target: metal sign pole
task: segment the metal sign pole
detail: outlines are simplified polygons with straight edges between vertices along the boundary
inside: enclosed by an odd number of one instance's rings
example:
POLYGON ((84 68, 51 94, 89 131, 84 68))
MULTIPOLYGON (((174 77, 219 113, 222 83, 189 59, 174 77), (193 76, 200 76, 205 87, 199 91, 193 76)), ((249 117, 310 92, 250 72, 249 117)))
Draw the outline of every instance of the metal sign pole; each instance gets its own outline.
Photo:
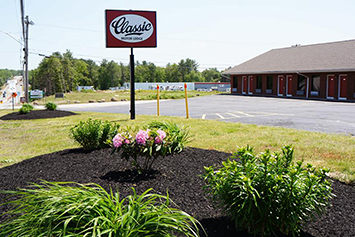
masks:
POLYGON ((134 72, 135 72, 134 66, 134 62, 133 47, 131 47, 130 64, 130 100, 130 108, 131 120, 134 120, 135 118, 135 76, 134 72))

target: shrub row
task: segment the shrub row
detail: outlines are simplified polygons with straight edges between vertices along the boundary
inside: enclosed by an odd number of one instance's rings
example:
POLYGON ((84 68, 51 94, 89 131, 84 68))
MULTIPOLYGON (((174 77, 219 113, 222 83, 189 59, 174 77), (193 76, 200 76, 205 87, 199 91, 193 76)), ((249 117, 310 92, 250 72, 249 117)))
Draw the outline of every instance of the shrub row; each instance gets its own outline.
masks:
MULTIPOLYGON (((27 114, 33 110, 35 108, 30 104, 26 103, 25 102, 19 110, 19 113, 22 114, 27 114)), ((48 110, 52 110, 52 111, 56 110, 57 106, 54 102, 48 102, 45 104, 45 108, 48 110)))

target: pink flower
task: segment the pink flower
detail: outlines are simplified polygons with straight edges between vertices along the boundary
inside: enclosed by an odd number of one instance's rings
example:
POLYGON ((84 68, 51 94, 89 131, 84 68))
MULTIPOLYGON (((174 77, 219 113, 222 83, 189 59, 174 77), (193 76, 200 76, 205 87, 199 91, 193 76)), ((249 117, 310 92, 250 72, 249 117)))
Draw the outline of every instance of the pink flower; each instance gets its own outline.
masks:
POLYGON ((127 144, 131 143, 130 142, 130 140, 126 139, 124 143, 127 144))
POLYGON ((145 145, 147 139, 149 139, 149 136, 147 131, 141 130, 136 134, 136 138, 135 138, 137 143, 141 145, 145 145))
POLYGON ((118 148, 119 147, 123 144, 124 138, 119 132, 113 139, 113 143, 114 147, 118 148))
POLYGON ((158 135, 155 139, 155 143, 158 144, 162 143, 164 138, 166 137, 166 133, 162 130, 158 129, 160 130, 157 130, 158 135))

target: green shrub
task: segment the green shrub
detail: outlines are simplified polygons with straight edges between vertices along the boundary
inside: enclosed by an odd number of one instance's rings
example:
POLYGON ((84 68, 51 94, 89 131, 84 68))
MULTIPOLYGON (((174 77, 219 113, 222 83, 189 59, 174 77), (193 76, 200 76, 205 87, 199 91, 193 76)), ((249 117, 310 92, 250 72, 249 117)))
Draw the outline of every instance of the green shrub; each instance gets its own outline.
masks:
POLYGON ((25 102, 19 110, 19 113, 22 114, 27 114, 31 111, 33 110, 33 106, 30 104, 26 103, 25 102))
POLYGON ((132 159, 131 164, 136 168, 139 173, 147 172, 151 170, 154 162, 159 156, 163 157, 170 154, 181 152, 188 140, 188 131, 184 129, 180 129, 176 124, 165 122, 152 122, 142 130, 136 131, 138 132, 133 131, 129 128, 122 130, 114 137, 112 142, 114 149, 112 153, 122 151, 121 158, 128 160, 132 159))
POLYGON ((170 146, 169 147, 169 151, 170 153, 175 152, 180 152, 184 149, 186 144, 190 141, 189 131, 188 129, 184 127, 180 128, 177 124, 170 122, 166 122, 154 121, 147 125, 148 130, 149 129, 160 129, 166 131, 168 135, 169 139, 170 146))
POLYGON ((306 167, 302 167, 302 162, 293 163, 294 150, 289 146, 285 146, 281 151, 271 154, 268 150, 258 156, 254 155, 251 147, 242 148, 229 159, 222 163, 222 167, 216 171, 213 167, 205 167, 205 172, 204 177, 207 184, 205 188, 212 198, 228 215, 234 222, 237 228, 244 229, 251 233, 267 236, 278 232, 295 235, 299 233, 302 224, 322 214, 329 203, 329 199, 333 196, 331 193, 331 184, 326 178, 326 174, 329 170, 315 168, 308 163, 306 167))
POLYGON ((45 108, 48 110, 52 110, 52 111, 56 110, 57 106, 54 102, 48 102, 45 104, 45 108))
POLYGON ((112 124, 107 121, 103 122, 103 121, 89 118, 87 121, 81 121, 76 125, 70 129, 70 134, 73 139, 85 150, 93 150, 102 148, 111 146, 109 144, 112 139, 117 133, 119 126, 118 124, 112 124))
POLYGON ((13 201, 9 201, 8 204, 13 204, 15 208, 6 213, 12 217, 0 225, 0 236, 16 237, 27 236, 89 236, 116 237, 120 236, 124 237, 129 236, 135 237, 154 236, 174 236, 177 234, 181 234, 185 236, 198 236, 198 221, 186 213, 170 206, 170 201, 168 196, 150 193, 150 188, 141 195, 137 195, 133 188, 133 195, 124 198, 120 198, 119 193, 107 193, 103 188, 96 184, 85 185, 72 183, 43 182, 42 184, 35 184, 29 188, 18 191, 3 191, 12 194, 19 198, 13 201))

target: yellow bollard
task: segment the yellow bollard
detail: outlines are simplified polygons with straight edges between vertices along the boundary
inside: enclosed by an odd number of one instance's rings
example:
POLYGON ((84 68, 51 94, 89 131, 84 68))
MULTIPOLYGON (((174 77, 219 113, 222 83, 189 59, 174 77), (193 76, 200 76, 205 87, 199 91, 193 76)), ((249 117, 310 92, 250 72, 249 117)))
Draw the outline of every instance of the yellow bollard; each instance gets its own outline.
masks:
POLYGON ((160 116, 159 99, 159 93, 160 95, 159 85, 157 85, 157 116, 160 116))
POLYGON ((186 82, 184 85, 185 91, 185 95, 186 109, 186 118, 188 119, 189 118, 188 105, 187 89, 187 87, 186 82))

